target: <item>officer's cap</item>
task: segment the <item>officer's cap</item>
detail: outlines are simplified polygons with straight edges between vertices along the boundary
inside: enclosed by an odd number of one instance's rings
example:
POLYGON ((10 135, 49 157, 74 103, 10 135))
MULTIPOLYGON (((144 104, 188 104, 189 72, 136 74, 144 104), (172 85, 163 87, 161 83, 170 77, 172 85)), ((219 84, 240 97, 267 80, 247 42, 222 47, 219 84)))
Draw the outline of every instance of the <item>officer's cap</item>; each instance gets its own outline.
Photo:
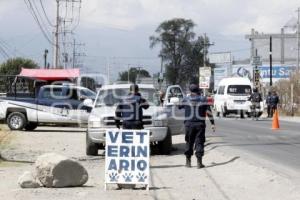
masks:
POLYGON ((192 93, 200 93, 199 86, 195 84, 191 84, 189 88, 192 93))

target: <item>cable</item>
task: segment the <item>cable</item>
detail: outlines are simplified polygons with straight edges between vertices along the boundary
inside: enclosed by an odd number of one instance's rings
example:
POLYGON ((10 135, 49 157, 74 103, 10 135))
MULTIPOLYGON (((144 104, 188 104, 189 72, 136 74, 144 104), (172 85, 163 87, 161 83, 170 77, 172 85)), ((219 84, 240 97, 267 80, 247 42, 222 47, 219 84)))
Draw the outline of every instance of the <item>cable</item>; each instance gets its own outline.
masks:
POLYGON ((48 16, 45 10, 42 0, 40 0, 40 3, 44 14, 46 19, 47 19, 48 22, 50 26, 54 27, 55 26, 51 21, 48 16))
POLYGON ((55 45, 49 37, 43 28, 34 10, 30 1, 31 0, 24 0, 24 1, 26 5, 29 10, 29 11, 33 17, 36 22, 42 33, 46 39, 50 44, 55 45))

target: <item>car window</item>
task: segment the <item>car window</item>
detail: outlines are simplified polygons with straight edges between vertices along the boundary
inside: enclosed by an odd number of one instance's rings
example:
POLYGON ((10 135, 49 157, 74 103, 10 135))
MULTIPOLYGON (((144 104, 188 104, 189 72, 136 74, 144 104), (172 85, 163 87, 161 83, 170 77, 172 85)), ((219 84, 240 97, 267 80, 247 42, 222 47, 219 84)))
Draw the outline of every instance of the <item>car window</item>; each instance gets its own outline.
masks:
POLYGON ((62 90, 62 88, 45 88, 42 93, 41 96, 41 98, 46 99, 62 99, 64 98, 62 90))
POLYGON ((251 93, 251 86, 249 85, 229 85, 227 91, 228 94, 233 95, 250 95, 251 93))
POLYGON ((167 95, 168 101, 169 102, 172 97, 176 97, 180 99, 184 98, 183 97, 183 95, 181 89, 178 87, 174 87, 170 88, 170 89, 167 95))
POLYGON ((79 98, 77 94, 77 89, 75 88, 67 88, 66 91, 66 95, 67 99, 78 100, 79 100, 79 98))
MULTIPOLYGON (((125 88, 120 89, 121 88, 116 89, 100 90, 96 102, 96 107, 99 106, 105 105, 108 106, 112 106, 117 104, 121 102, 124 97, 129 94, 129 89, 125 88)), ((155 91, 155 89, 147 88, 140 88, 140 90, 139 91, 143 98, 145 98, 151 105, 151 103, 156 105, 158 101, 158 97, 155 91)))
POLYGON ((220 86, 218 90, 218 94, 224 95, 222 94, 224 94, 225 86, 220 86))
POLYGON ((80 94, 80 96, 84 96, 90 99, 95 99, 96 97, 96 93, 88 89, 81 89, 80 92, 79 96, 80 94))

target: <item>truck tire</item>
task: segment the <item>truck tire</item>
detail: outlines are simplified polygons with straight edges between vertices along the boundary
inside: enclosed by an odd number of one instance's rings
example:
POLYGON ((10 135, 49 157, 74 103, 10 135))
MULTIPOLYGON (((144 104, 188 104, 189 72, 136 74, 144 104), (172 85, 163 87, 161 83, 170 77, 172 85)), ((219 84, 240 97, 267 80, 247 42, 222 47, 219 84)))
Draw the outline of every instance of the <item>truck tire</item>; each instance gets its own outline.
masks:
POLYGON ((27 124, 27 120, 26 117, 23 113, 19 112, 13 112, 9 114, 7 118, 7 123, 8 127, 12 130, 22 130, 25 126, 27 124))
POLYGON ((172 147, 172 135, 170 129, 168 128, 166 137, 165 138, 163 141, 158 142, 159 153, 162 155, 169 155, 171 153, 172 147))
POLYGON ((97 156, 98 154, 98 148, 97 144, 96 144, 89 140, 91 139, 88 138, 88 134, 86 134, 86 155, 93 156, 97 156))
POLYGON ((34 122, 30 122, 23 128, 27 131, 31 131, 37 128, 38 124, 39 123, 34 122))

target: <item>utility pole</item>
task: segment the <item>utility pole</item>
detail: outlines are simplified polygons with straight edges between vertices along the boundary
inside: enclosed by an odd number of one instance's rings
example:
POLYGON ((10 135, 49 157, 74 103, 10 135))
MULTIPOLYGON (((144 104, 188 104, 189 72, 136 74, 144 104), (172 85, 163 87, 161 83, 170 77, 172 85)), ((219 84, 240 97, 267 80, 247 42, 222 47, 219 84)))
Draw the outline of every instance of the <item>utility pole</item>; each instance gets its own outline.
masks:
POLYGON ((56 22, 54 36, 54 52, 53 57, 54 55, 53 64, 53 68, 58 68, 59 66, 59 28, 60 24, 59 7, 59 0, 56 0, 57 5, 56 12, 56 22))
POLYGON ((78 61, 76 57, 85 56, 87 55, 84 53, 78 53, 76 50, 76 46, 83 46, 86 44, 82 43, 76 43, 76 41, 77 40, 73 39, 73 46, 72 61, 72 68, 75 68, 76 66, 76 64, 78 61))
POLYGON ((45 49, 44 54, 44 69, 47 69, 47 59, 48 49, 45 49))
POLYGON ((270 36, 270 50, 269 54, 270 64, 270 86, 274 85, 272 83, 272 36, 270 36))
POLYGON ((299 36, 300 32, 300 6, 297 10, 298 15, 297 24, 297 70, 299 71, 300 68, 299 65, 300 49, 299 51, 300 47, 300 34, 299 36))

